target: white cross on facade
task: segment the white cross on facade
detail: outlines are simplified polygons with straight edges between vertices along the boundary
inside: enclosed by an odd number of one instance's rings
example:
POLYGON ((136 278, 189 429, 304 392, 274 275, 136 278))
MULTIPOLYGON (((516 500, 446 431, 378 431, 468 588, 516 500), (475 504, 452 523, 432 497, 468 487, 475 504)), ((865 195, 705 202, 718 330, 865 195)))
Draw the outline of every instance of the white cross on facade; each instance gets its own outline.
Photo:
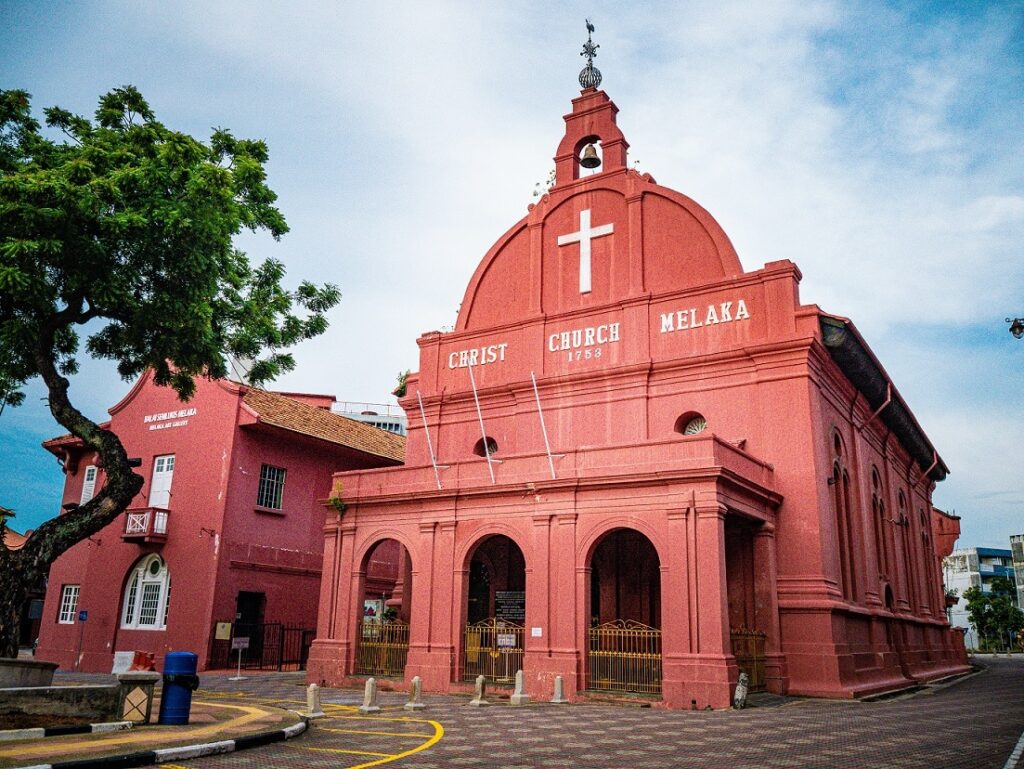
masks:
POLYGON ((613 223, 606 224, 591 228, 591 209, 585 209, 580 212, 580 228, 578 232, 559 236, 556 244, 560 246, 578 242, 580 244, 579 275, 580 293, 583 294, 591 292, 591 239, 611 234, 613 230, 613 223))

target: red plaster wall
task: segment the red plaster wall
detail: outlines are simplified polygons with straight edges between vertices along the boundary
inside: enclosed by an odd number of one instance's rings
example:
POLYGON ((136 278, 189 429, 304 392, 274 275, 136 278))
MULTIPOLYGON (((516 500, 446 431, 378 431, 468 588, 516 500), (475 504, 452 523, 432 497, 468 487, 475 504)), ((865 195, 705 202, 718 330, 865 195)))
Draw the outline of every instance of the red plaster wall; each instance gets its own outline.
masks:
MULTIPOLYGON (((326 527, 325 572, 318 635, 310 661, 310 681, 340 681, 352 673, 361 588, 352 568, 377 540, 394 536, 410 549, 414 600, 407 677, 421 675, 427 689, 447 690, 458 677, 471 553, 484 536, 504 534, 519 546, 525 559, 527 690, 549 697, 555 675, 562 675, 571 697, 586 687, 592 557, 600 574, 614 572, 640 599, 616 613, 659 618, 662 632, 662 703, 669 707, 726 706, 738 674, 729 629, 743 627, 765 632, 768 688, 844 698, 966 669, 934 600, 939 576, 916 511, 928 509, 932 483, 867 406, 823 347, 819 308, 799 302, 800 271, 786 260, 745 273, 725 233, 699 204, 626 167, 625 141, 615 124, 615 108, 601 91, 585 91, 574 103, 556 159, 557 184, 487 252, 470 281, 454 333, 421 336, 419 372, 410 375, 403 405, 410 417, 406 467, 342 474, 350 507, 343 522, 326 527), (880 581, 868 484, 872 460, 884 471, 892 511, 900 489, 907 498, 907 521, 884 532, 894 567, 880 581), (558 245, 558 237, 576 232, 586 209, 593 227, 613 226, 591 242, 592 289, 580 291, 580 244, 558 245), (835 433, 844 441, 843 468, 850 478, 849 510, 840 516, 831 484, 835 433), (590 140, 601 140, 606 164, 595 176, 580 178, 572 151, 590 140), (649 541, 653 555, 631 546, 613 558, 598 543, 617 529, 629 531, 629 542, 649 541), (492 467, 472 450, 481 438, 480 418, 499 447, 492 467), (681 415, 706 416, 708 431, 688 438, 674 431, 681 415), (879 597, 886 580, 897 598, 891 612, 879 597), (536 400, 538 393, 553 458, 547 456, 536 400), (425 422, 441 469, 432 468, 425 422)), ((596 614, 602 622, 613 612, 602 589, 596 614)))
MULTIPOLYGON (((167 539, 161 544, 123 541, 124 514, 88 541, 77 544, 55 562, 51 570, 37 657, 58 662, 63 669, 110 672, 114 650, 152 651, 160 659, 171 650, 194 650, 205 667, 213 621, 234 621, 237 591, 248 590, 267 594, 265 620, 314 626, 323 556, 322 533, 325 510, 318 502, 330 494, 331 472, 340 467, 367 467, 367 459, 282 431, 268 432, 266 428, 238 427, 241 390, 227 383, 197 380, 197 393, 189 404, 180 404, 171 389, 156 387, 147 373, 111 411, 111 429, 120 436, 130 456, 143 459, 138 471, 147 481, 132 507, 147 507, 154 456, 175 454, 167 539), (119 628, 126 576, 140 558, 153 551, 162 555, 170 570, 172 590, 166 630, 132 630, 119 628), (255 512, 256 489, 263 462, 287 468, 283 514, 255 512), (89 611, 88 622, 65 625, 56 623, 63 584, 82 584, 78 607, 89 611), (143 417, 183 408, 197 409, 182 426, 151 430, 143 417)), ((63 501, 79 501, 87 456, 66 477, 63 501)), ((307 397, 328 406, 333 397, 307 397)))

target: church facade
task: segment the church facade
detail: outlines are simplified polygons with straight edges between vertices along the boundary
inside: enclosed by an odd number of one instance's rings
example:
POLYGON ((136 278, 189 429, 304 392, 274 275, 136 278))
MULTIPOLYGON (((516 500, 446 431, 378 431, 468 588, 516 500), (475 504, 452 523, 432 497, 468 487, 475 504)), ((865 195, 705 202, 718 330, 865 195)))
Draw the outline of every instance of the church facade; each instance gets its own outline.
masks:
POLYGON ((727 706, 741 671, 756 690, 849 698, 967 670, 962 641, 948 626, 939 564, 957 521, 932 509, 931 490, 949 471, 852 322, 800 301, 798 266, 782 259, 746 273, 726 233, 698 203, 627 167, 627 142, 616 123, 617 108, 603 91, 587 86, 574 101, 557 151, 555 184, 489 251, 468 284, 455 331, 421 336, 419 371, 410 375, 401 404, 410 418, 405 466, 338 473, 332 495, 345 500, 344 512, 328 512, 317 638, 311 650, 308 679, 329 684, 361 676, 421 677, 426 691, 455 691, 480 675, 502 684, 523 668, 528 694, 549 700, 559 675, 570 700, 606 691, 684 709, 727 706), (391 583, 379 579, 380 547, 396 553, 391 583), (389 617, 367 617, 374 601, 395 608, 389 617))

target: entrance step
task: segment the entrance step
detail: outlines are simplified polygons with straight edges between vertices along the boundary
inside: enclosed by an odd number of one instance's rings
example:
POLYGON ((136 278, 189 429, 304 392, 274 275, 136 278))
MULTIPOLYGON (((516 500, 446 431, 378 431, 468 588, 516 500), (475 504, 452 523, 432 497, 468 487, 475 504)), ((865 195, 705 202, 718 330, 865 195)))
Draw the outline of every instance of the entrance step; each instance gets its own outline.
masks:
POLYGON ((584 691, 577 693, 581 700, 594 703, 613 705, 622 707, 649 708, 654 704, 660 701, 660 696, 654 695, 604 692, 584 691))

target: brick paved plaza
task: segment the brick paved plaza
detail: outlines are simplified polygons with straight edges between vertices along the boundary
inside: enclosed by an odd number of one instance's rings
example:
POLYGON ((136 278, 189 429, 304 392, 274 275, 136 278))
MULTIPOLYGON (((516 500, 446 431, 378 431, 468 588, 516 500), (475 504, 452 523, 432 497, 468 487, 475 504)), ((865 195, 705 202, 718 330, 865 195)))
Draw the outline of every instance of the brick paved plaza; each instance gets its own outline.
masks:
MULTIPOLYGON (((660 767, 737 767, 895 767, 1003 769, 1024 728, 1024 659, 986 658, 982 672, 953 684, 926 689, 912 696, 871 703, 799 700, 737 712, 676 712, 596 704, 561 706, 538 704, 515 708, 498 699, 488 708, 468 708, 468 697, 427 696, 428 709, 412 714, 400 709, 405 695, 381 693, 382 713, 362 717, 351 708, 362 701, 359 691, 324 690, 324 704, 330 718, 318 720, 310 732, 290 742, 185 763, 201 769, 323 767, 335 769, 389 765, 422 769, 449 767, 660 767)), ((258 675, 236 683, 207 673, 199 695, 244 698, 296 707, 304 695, 299 674, 258 675)))

